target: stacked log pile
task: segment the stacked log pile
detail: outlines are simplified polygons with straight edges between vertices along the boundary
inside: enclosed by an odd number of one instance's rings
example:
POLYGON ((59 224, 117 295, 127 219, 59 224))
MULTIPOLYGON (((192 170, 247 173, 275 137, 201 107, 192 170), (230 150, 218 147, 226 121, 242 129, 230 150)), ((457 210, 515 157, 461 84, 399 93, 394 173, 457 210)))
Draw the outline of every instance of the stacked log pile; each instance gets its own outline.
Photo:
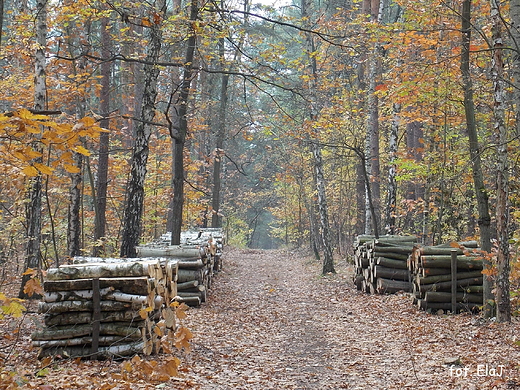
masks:
POLYGON ((354 278, 354 282, 359 290, 372 294, 377 294, 394 293, 400 291, 411 291, 412 287, 407 262, 408 257, 411 253, 416 240, 416 236, 404 236, 388 235, 377 238, 370 235, 361 235, 356 238, 354 245, 355 249, 355 264, 356 270, 354 278))
POLYGON ((161 343, 160 336, 173 332, 176 326, 174 309, 169 304, 177 294, 176 284, 178 268, 177 262, 164 259, 122 259, 76 258, 74 264, 48 269, 44 281, 44 297, 37 310, 44 315, 44 328, 32 333, 32 345, 40 348, 40 358, 48 356, 106 358, 126 356, 138 353, 150 354, 159 352, 161 343))
POLYGON ((214 229, 208 228, 182 232, 180 245, 170 245, 171 237, 170 233, 165 234, 158 240, 150 244, 142 246, 136 248, 138 255, 144 257, 164 257, 176 259, 178 264, 178 279, 176 300, 187 304, 191 306, 198 306, 207 300, 207 292, 211 287, 212 281, 214 274, 222 269, 222 262, 223 234, 221 229, 214 229))
POLYGON ((430 311, 451 311, 455 308, 456 312, 477 310, 483 303, 482 288, 483 278, 482 272, 483 266, 482 257, 475 241, 465 242, 436 246, 416 246, 409 259, 409 269, 412 276, 413 288, 413 301, 420 309, 430 311), (455 273, 452 275, 452 258, 456 260, 455 273), (452 296, 452 288, 454 293, 452 296))

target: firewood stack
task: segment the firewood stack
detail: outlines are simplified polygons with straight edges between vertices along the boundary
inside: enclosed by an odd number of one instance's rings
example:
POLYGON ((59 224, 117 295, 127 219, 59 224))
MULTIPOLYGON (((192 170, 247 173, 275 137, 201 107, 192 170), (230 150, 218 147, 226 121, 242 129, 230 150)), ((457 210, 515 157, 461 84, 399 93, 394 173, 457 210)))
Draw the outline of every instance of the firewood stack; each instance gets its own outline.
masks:
POLYGON ((452 251, 456 254, 457 263, 456 282, 456 311, 470 311, 475 310, 483 304, 482 288, 483 278, 482 272, 483 266, 483 261, 476 241, 454 243, 435 246, 415 246, 409 260, 409 269, 412 276, 413 288, 413 301, 420 309, 430 311, 451 311, 452 293, 452 280, 451 261, 452 251))
POLYGON ((377 294, 394 293, 400 291, 411 291, 412 287, 410 280, 410 274, 408 270, 407 261, 408 257, 412 251, 414 243, 416 240, 416 236, 405 236, 387 235, 376 238, 370 235, 361 235, 356 238, 355 245, 355 262, 356 272, 354 278, 354 282, 359 290, 372 294, 377 294))
POLYGON ((49 356, 107 358, 126 356, 138 353, 150 354, 159 352, 161 345, 161 336, 172 334, 176 327, 174 310, 169 304, 177 294, 176 284, 178 268, 177 262, 166 259, 129 259, 75 258, 74 263, 47 270, 44 282, 44 297, 37 310, 43 314, 45 327, 32 334, 32 345, 40 348, 39 358, 49 356))
POLYGON ((180 245, 170 245, 171 239, 171 233, 163 234, 159 240, 136 248, 137 252, 140 256, 157 256, 177 259, 179 268, 178 275, 177 295, 176 300, 191 306, 197 306, 206 301, 208 288, 210 289, 214 274, 222 269, 222 258, 223 236, 222 229, 207 228, 182 232, 180 245))

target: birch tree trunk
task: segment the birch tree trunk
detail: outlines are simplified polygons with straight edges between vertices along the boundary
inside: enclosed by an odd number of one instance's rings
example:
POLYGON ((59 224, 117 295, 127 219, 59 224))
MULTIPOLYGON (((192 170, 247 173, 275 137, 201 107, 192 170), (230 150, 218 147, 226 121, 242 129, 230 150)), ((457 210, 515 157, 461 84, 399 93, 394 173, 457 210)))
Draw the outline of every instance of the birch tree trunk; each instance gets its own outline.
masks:
POLYGON ((182 82, 180 88, 180 94, 178 103, 176 107, 177 115, 179 123, 178 130, 173 136, 174 140, 174 167, 172 213, 172 224, 171 229, 172 233, 171 244, 176 245, 180 244, 180 237, 182 228, 184 199, 184 160, 183 156, 187 133, 188 133, 188 124, 187 113, 193 75, 193 64, 197 40, 197 34, 194 26, 198 18, 199 6, 197 0, 192 0, 190 12, 190 21, 191 31, 187 43, 182 82))
MULTIPOLYGON (((316 184, 318 210, 320 217, 320 227, 321 239, 323 243, 323 251, 322 274, 331 273, 335 273, 333 261, 333 250, 332 246, 326 193, 326 184, 323 169, 323 163, 321 147, 319 140, 319 134, 316 134, 311 141, 316 184)), ((319 111, 317 93, 318 91, 318 73, 316 59, 314 55, 310 55, 316 51, 314 39, 310 33, 306 33, 308 59, 309 63, 308 68, 311 75, 309 89, 311 100, 309 110, 309 118, 312 126, 317 120, 319 111)), ((302 0, 302 19, 308 20, 309 16, 308 12, 309 6, 308 0, 302 0)), ((312 129, 318 132, 318 129, 312 129)))
POLYGON ((153 23, 149 28, 149 33, 150 37, 144 70, 144 84, 143 101, 140 118, 141 119, 137 124, 132 156, 132 163, 130 177, 127 187, 127 199, 124 213, 121 248, 120 253, 121 257, 136 257, 136 251, 135 247, 138 245, 141 232, 142 217, 144 202, 144 186, 147 170, 147 163, 149 152, 149 140, 151 133, 151 127, 155 114, 155 101, 157 94, 157 80, 159 73, 159 68, 156 64, 159 58, 162 40, 162 32, 160 24, 153 23))
POLYGON ((509 177, 508 147, 508 131, 505 118, 506 88, 503 77, 504 66, 502 56, 502 50, 504 46, 502 35, 502 22, 500 12, 500 6, 498 0, 491 0, 491 10, 493 53, 491 70, 494 89, 494 134, 496 142, 497 163, 496 168, 496 182, 497 186, 496 203, 496 216, 498 245, 497 258, 498 272, 496 276, 496 306, 497 310, 496 317, 498 322, 511 322, 510 286, 509 279, 510 272, 509 227, 509 190, 508 181, 509 177))
MULTIPOLYGON (((41 265, 40 260, 41 231, 42 217, 42 177, 40 173, 35 177, 30 179, 29 188, 29 201, 26 207, 26 221, 27 225, 26 252, 24 270, 30 269, 39 270, 41 265)), ((38 0, 36 10, 36 41, 37 45, 35 55, 35 74, 34 109, 37 111, 42 111, 46 109, 46 71, 45 67, 46 61, 45 55, 46 45, 47 26, 46 22, 47 16, 47 11, 46 7, 47 1, 43 0, 38 0)), ((35 295, 31 296, 25 290, 25 286, 32 275, 23 275, 19 293, 19 297, 23 299, 32 298, 36 299, 41 297, 35 295)), ((35 162, 43 163, 41 157, 35 160, 35 162)))
MULTIPOLYGON (((467 130, 469 141, 470 156, 472 163, 472 171, 479 216, 478 223, 480 230, 480 245, 482 250, 488 253, 491 253, 491 219, 489 211, 489 199, 487 190, 484 181, 481 163, 480 150, 475 119, 475 110, 473 96, 473 88, 470 70, 470 52, 471 30, 471 0, 464 0, 462 7, 462 42, 461 63, 460 67, 463 81, 464 103, 467 130)), ((484 287, 483 297, 484 303, 484 314, 488 317, 492 316, 492 306, 490 301, 494 299, 491 291, 492 281, 489 276, 485 276, 483 285, 484 287)), ((485 260, 485 267, 490 268, 491 266, 488 260, 485 260)))
MULTIPOLYGON (((101 132, 99 138, 99 153, 95 203, 96 201, 95 216, 94 241, 98 241, 105 236, 106 220, 107 192, 108 175, 109 143, 110 140, 108 132, 101 132)), ((111 74, 112 62, 105 61, 100 64, 101 79, 100 106, 102 118, 100 122, 100 128, 108 129, 110 125, 109 114, 110 116, 110 92, 111 74)), ((104 18, 101 22, 101 45, 102 43, 101 54, 102 58, 109 58, 111 54, 111 41, 110 32, 108 26, 108 18, 104 18)), ((93 248, 93 256, 97 257, 103 254, 103 246, 95 244, 93 248)))

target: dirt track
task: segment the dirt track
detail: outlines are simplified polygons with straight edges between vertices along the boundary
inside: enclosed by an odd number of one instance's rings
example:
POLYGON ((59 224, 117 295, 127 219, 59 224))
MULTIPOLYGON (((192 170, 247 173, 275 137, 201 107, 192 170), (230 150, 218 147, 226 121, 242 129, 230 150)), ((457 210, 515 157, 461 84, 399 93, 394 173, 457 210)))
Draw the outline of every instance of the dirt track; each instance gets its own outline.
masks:
POLYGON ((233 250, 225 254, 224 272, 217 276, 207 302, 201 308, 190 310, 187 324, 195 335, 192 354, 183 359, 189 367, 185 383, 201 389, 460 389, 515 388, 519 380, 520 348, 513 343, 514 337, 520 337, 518 323, 511 325, 489 324, 474 316, 454 316, 432 315, 417 311, 406 295, 370 296, 357 292, 350 281, 351 271, 344 263, 337 266, 338 275, 319 276, 320 266, 295 253, 284 251, 247 251, 233 250), (451 367, 445 363, 454 357, 460 359, 461 365, 451 367), (502 367, 503 376, 493 376, 490 369, 502 367))

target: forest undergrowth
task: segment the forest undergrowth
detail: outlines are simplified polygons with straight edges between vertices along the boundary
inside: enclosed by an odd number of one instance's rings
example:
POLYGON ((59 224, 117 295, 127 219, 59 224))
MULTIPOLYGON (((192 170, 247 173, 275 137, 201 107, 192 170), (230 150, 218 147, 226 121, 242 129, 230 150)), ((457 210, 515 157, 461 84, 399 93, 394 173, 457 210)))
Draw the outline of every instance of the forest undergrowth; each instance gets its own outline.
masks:
POLYGON ((476 315, 464 314, 459 315, 429 314, 416 310, 407 294, 370 296, 356 290, 351 280, 352 268, 345 262, 336 263, 337 274, 320 276, 320 265, 301 252, 280 250, 241 250, 228 248, 224 257, 224 269, 215 278, 206 303, 199 308, 191 308, 182 322, 193 334, 190 353, 183 351, 174 353, 181 361, 177 376, 157 375, 158 368, 164 366, 172 356, 164 354, 125 361, 92 361, 78 360, 38 361, 36 349, 31 348, 30 335, 42 320, 31 304, 22 318, 4 318, 0 323, 2 334, 0 341, 1 372, 0 389, 21 388, 46 390, 63 389, 274 389, 496 389, 520 389, 520 322, 516 319, 510 324, 499 324, 476 315))

